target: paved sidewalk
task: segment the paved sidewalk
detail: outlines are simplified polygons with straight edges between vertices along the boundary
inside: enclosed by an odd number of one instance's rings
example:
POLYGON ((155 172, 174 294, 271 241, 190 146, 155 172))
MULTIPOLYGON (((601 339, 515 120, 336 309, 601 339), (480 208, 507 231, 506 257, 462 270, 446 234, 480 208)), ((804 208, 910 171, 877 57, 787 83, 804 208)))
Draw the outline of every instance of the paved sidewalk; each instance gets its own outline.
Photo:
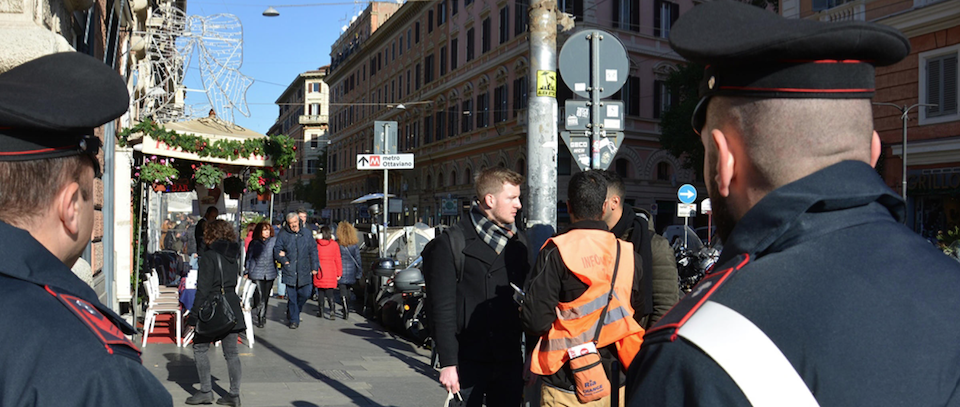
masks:
MULTIPOLYGON (((255 346, 251 349, 245 343, 239 346, 242 368, 241 401, 244 406, 294 406, 301 407, 324 406, 442 406, 446 393, 439 385, 437 372, 429 366, 430 351, 420 348, 354 313, 350 314, 348 320, 338 319, 333 321, 316 317, 316 302, 308 301, 299 329, 290 330, 283 321, 286 307, 286 300, 271 299, 265 329, 255 328, 255 346)), ((148 344, 143 350, 143 363, 165 386, 172 394, 175 406, 184 406, 183 401, 200 388, 191 348, 178 348, 173 344, 148 344)), ((218 347, 211 355, 213 386, 216 393, 225 394, 229 385, 226 364, 218 347)))

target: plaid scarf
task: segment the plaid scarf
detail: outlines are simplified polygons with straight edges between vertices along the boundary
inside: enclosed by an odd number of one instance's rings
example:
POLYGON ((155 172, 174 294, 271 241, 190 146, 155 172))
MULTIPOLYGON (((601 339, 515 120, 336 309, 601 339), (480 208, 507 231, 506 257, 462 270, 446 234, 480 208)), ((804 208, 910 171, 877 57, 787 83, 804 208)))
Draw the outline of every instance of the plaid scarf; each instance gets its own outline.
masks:
POLYGON ((488 219, 475 201, 471 207, 470 216, 478 235, 486 243, 499 255, 505 247, 510 239, 517 234, 518 230, 515 224, 510 224, 503 227, 488 219))

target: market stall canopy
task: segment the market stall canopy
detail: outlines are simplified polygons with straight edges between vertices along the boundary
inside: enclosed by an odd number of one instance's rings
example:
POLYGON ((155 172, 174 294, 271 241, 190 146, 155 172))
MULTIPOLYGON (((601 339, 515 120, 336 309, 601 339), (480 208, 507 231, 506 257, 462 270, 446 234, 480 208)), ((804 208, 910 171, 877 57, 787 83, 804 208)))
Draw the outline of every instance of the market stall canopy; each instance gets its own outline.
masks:
MULTIPOLYGON (((162 127, 180 134, 200 136, 209 140, 207 144, 211 145, 218 140, 229 140, 242 142, 246 140, 259 138, 266 139, 267 136, 223 120, 215 116, 211 116, 194 120, 179 122, 164 123, 162 127)), ((244 158, 230 159, 207 156, 202 158, 198 154, 183 151, 178 147, 172 147, 161 141, 155 139, 148 135, 144 135, 142 143, 144 155, 158 155, 201 162, 216 163, 243 166, 264 167, 273 166, 272 160, 263 155, 254 155, 244 158)))
MULTIPOLYGON (((371 193, 373 194, 368 194, 354 200, 350 202, 354 204, 363 203, 369 201, 383 199, 383 193, 371 193)), ((390 198, 396 197, 392 194, 388 194, 387 197, 390 198)))

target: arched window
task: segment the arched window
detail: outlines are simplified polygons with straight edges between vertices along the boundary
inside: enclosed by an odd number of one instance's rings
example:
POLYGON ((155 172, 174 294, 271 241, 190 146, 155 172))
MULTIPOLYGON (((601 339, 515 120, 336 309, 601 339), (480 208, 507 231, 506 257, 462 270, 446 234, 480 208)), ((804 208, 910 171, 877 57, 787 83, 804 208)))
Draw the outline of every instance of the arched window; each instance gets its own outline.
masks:
POLYGON ((519 161, 518 159, 516 166, 515 171, 521 175, 526 176, 525 172, 526 168, 525 160, 524 159, 520 159, 519 161))
POLYGON ((450 186, 454 186, 458 185, 457 174, 455 170, 451 172, 450 177, 450 186))
POLYGON ((621 158, 616 160, 615 165, 615 172, 622 178, 628 178, 628 167, 629 163, 627 159, 621 158))
POLYGON ((426 177, 426 181, 425 188, 428 189, 432 189, 432 179, 431 175, 428 174, 426 177))
POLYGON ((472 184, 473 182, 473 180, 470 168, 466 168, 468 169, 465 169, 465 184, 472 184))
POLYGON ((661 162, 657 164, 657 180, 668 181, 672 179, 673 175, 673 169, 671 165, 667 162, 661 162))

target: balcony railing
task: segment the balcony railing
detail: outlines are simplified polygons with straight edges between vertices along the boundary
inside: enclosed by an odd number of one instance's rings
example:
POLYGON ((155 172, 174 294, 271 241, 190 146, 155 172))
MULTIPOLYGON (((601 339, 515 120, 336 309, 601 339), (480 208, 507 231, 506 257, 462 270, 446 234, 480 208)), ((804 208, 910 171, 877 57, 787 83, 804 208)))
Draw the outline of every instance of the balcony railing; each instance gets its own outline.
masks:
POLYGON ((817 20, 827 22, 850 21, 865 21, 865 0, 856 0, 843 3, 831 8, 823 10, 817 13, 813 18, 817 20))
POLYGON ((328 115, 299 115, 299 123, 302 125, 321 125, 328 124, 328 115))

